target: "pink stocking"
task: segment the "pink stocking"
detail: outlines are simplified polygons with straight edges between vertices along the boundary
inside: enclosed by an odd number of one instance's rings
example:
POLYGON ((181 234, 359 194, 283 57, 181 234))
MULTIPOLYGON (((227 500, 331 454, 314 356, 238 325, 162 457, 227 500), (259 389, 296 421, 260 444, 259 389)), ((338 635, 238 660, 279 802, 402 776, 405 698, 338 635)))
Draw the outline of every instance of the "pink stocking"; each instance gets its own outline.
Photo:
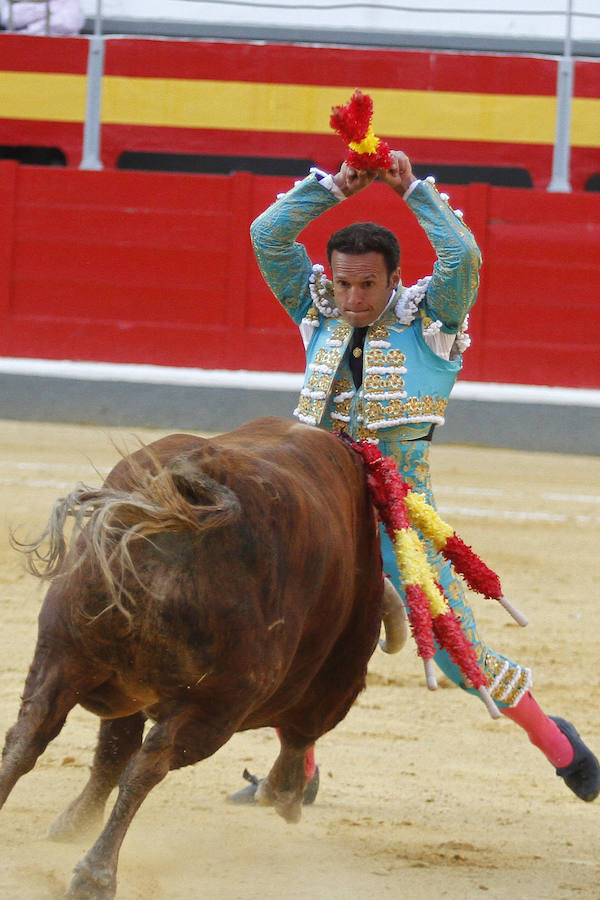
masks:
MULTIPOLYGON (((316 772, 315 751, 314 745, 305 752, 304 763, 304 772, 307 785, 312 779, 316 772)), ((279 729, 275 729, 279 738, 280 736, 279 729)))
POLYGON ((574 756, 573 748, 569 740, 552 720, 544 714, 529 690, 513 708, 501 708, 502 713, 522 727, 528 735, 530 740, 547 758, 557 769, 570 764, 574 756))

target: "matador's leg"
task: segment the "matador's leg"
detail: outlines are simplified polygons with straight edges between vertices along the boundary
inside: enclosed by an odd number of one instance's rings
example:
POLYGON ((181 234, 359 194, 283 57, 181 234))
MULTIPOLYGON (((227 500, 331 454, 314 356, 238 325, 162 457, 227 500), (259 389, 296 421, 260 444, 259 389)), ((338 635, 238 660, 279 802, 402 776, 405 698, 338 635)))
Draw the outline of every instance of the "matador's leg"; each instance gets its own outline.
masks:
MULTIPOLYGON (((531 742, 540 749, 572 791, 583 800, 592 801, 600 792, 600 765, 594 755, 585 745, 572 725, 563 719, 547 716, 538 705, 531 692, 531 673, 529 669, 490 649, 479 635, 474 615, 466 600, 462 583, 450 566, 428 541, 423 540, 430 564, 434 567, 455 615, 460 619, 463 627, 476 652, 481 667, 488 680, 491 695, 502 712, 525 730, 531 742)), ((393 456, 403 477, 415 490, 424 495, 431 505, 435 505, 430 483, 429 461, 429 442, 423 441, 380 444, 382 454, 393 456)), ((384 570, 402 597, 404 593, 391 542, 382 528, 382 550, 384 570)), ((477 692, 465 685, 460 671, 444 651, 438 650, 434 658, 436 663, 449 678, 465 690, 477 695, 477 692)))

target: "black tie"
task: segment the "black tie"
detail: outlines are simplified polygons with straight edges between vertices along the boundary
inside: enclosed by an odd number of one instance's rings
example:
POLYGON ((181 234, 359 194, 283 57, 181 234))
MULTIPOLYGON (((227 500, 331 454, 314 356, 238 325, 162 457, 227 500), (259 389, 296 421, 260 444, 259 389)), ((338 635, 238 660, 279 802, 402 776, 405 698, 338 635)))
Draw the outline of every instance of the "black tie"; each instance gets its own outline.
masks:
POLYGON ((368 326, 355 328, 349 346, 349 362, 354 384, 357 389, 361 387, 363 375, 363 347, 368 326))

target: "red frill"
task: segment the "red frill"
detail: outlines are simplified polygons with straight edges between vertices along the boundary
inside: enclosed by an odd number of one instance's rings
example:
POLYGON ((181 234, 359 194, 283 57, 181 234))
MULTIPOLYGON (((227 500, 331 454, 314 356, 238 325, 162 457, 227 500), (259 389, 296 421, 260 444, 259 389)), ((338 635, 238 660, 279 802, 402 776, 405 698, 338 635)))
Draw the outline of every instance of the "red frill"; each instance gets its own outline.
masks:
POLYGON ((360 142, 367 135, 373 112, 373 102, 371 97, 357 89, 353 94, 349 102, 345 105, 333 107, 330 119, 330 126, 344 139, 347 144, 360 142))
POLYGON ((410 521, 406 507, 405 498, 411 487, 401 478, 395 463, 391 457, 384 457, 374 444, 367 442, 358 442, 354 443, 350 442, 352 447, 362 456, 366 466, 366 476, 371 498, 392 541, 394 540, 394 532, 410 527, 410 521))
POLYGON ((464 578, 471 589, 489 598, 499 600, 502 595, 501 583, 496 573, 491 570, 455 532, 447 541, 442 551, 443 555, 464 578))
POLYGON ((409 622, 412 634, 416 644, 419 656, 425 660, 432 659, 435 653, 432 626, 432 618, 427 597, 421 587, 415 584, 406 586, 405 591, 409 622))
POLYGON ((392 161, 388 144, 380 139, 376 152, 372 154, 366 153, 361 154, 351 150, 348 153, 345 161, 351 166, 359 171, 366 171, 384 169, 388 169, 391 165, 392 161))
MULTIPOLYGON (((371 97, 356 89, 349 102, 345 105, 333 107, 330 119, 330 125, 335 132, 341 136, 348 145, 352 143, 359 143, 366 137, 371 122, 373 111, 373 103, 371 97)), ((349 149, 346 161, 352 167, 360 171, 383 169, 389 168, 392 162, 388 144, 380 139, 375 153, 358 153, 349 149)))
POLYGON ((432 623, 435 636, 439 644, 448 654, 453 662, 458 666, 462 673, 476 689, 483 686, 487 686, 487 680, 480 668, 473 648, 462 631, 460 623, 451 609, 446 613, 439 615, 432 619, 432 623))

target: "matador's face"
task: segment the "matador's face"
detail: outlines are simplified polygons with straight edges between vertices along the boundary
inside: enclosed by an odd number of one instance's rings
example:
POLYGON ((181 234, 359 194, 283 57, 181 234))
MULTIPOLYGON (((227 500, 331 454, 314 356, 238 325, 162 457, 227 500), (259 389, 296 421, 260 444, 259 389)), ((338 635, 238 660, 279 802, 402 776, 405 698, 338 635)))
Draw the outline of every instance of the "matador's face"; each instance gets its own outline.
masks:
POLYGON ((388 273, 383 255, 375 250, 362 254, 348 254, 334 250, 331 257, 332 276, 334 299, 342 317, 353 327, 364 327, 376 321, 388 304, 393 290, 398 286, 400 279, 400 268, 388 273))

